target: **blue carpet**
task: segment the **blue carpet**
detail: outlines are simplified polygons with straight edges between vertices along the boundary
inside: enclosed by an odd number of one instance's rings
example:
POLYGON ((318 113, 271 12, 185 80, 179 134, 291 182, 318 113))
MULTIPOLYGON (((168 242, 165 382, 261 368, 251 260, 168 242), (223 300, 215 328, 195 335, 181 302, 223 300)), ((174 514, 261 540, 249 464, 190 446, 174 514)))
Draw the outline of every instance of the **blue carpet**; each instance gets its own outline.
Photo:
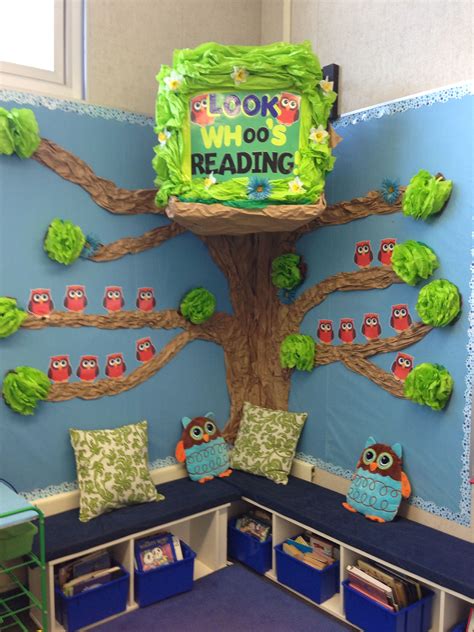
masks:
POLYGON ((352 629, 322 611, 299 599, 272 582, 237 564, 211 574, 195 582, 193 590, 118 618, 94 629, 99 632, 245 632, 343 632, 352 629))

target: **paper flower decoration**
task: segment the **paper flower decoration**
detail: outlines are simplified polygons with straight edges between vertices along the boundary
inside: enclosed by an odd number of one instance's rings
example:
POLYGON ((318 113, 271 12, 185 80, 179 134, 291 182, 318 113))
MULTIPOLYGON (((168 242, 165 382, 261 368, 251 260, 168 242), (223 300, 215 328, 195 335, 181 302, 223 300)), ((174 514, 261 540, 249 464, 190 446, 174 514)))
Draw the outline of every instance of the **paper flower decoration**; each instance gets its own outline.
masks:
POLYGON ((255 200, 259 201, 264 200, 270 196, 272 189, 270 182, 265 178, 257 176, 252 176, 249 181, 247 188, 247 192, 249 199, 255 200))
POLYGON ((419 173, 412 178, 404 194, 402 202, 402 209, 404 214, 419 219, 425 220, 432 215, 440 212, 445 205, 451 193, 453 184, 451 180, 445 180, 441 175, 433 176, 426 170, 420 170, 419 173))
POLYGON ((11 409, 22 415, 32 415, 35 411, 37 405, 39 401, 47 399, 51 386, 51 384, 46 374, 39 370, 28 366, 21 366, 9 372, 4 379, 2 392, 4 400, 11 409))
POLYGON ((326 78, 320 81, 319 85, 323 91, 324 92, 329 92, 333 91, 334 83, 334 82, 328 80, 328 76, 326 78))
POLYGON ((80 227, 69 221, 59 219, 55 219, 50 223, 44 242, 44 249, 51 259, 65 265, 70 265, 81 255, 86 239, 80 227))
POLYGON ((309 139, 315 143, 319 143, 318 144, 323 142, 328 138, 329 134, 323 127, 324 126, 320 125, 316 128, 311 128, 310 132, 309 139))
POLYGON ((0 297, 0 338, 5 338, 16 332, 27 317, 27 313, 17 307, 17 303, 15 299, 7 297, 0 297))
POLYGON ((211 174, 207 176, 204 180, 204 186, 206 190, 207 190, 217 182, 217 181, 214 175, 214 172, 211 172, 211 174))
POLYGON ((168 140, 171 136, 171 132, 170 132, 165 128, 159 132, 158 135, 158 140, 160 147, 164 147, 167 143, 168 140))
POLYGON ((393 270, 399 278, 412 287, 424 279, 428 279, 439 266, 437 257, 433 250, 424 244, 413 240, 409 240, 403 243, 395 245, 392 255, 391 264, 393 270))
POLYGON ((167 89, 171 91, 178 91, 182 85, 183 81, 184 81, 184 77, 175 70, 171 70, 170 75, 164 78, 164 82, 167 89))
POLYGON ((306 266, 302 262, 302 258, 300 255, 293 253, 287 253, 276 257, 272 262, 272 272, 271 277, 273 285, 279 289, 292 290, 302 283, 306 266))
POLYGON ((421 289, 418 298, 416 309, 423 323, 436 327, 443 327, 449 324, 457 317, 461 310, 461 296, 457 287, 449 281, 441 279, 430 282, 421 289))
POLYGON ((231 77, 236 85, 239 85, 246 82, 248 78, 249 72, 245 69, 240 67, 234 66, 233 68, 233 72, 231 73, 231 77))
POLYGON ((22 109, 12 108, 10 112, 3 108, 0 108, 0 154, 10 155, 14 152, 21 158, 29 158, 37 149, 41 140, 39 133, 39 128, 34 113, 29 109, 22 109))
POLYGON ((298 334, 291 334, 284 339, 280 348, 280 361, 282 368, 295 368, 302 371, 310 371, 314 368, 315 354, 315 343, 312 337, 308 335, 298 334))
POLYGON ((424 363, 415 367, 408 375, 404 383, 404 396, 409 399, 417 403, 428 406, 434 410, 440 410, 445 407, 452 393, 454 381, 452 377, 444 366, 436 364, 424 363))
POLYGON ((400 189, 398 180, 392 180, 387 178, 383 180, 380 191, 380 194, 384 200, 387 204, 391 205, 395 204, 399 196, 400 189))
POLYGON ((216 298, 211 292, 202 287, 200 288, 196 288, 187 293, 181 302, 180 307, 181 314, 190 322, 197 325, 202 324, 212 317, 216 308, 216 298))
POLYGON ((288 185, 289 189, 292 194, 296 194, 303 193, 305 190, 303 183, 299 177, 298 176, 288 183, 288 185))

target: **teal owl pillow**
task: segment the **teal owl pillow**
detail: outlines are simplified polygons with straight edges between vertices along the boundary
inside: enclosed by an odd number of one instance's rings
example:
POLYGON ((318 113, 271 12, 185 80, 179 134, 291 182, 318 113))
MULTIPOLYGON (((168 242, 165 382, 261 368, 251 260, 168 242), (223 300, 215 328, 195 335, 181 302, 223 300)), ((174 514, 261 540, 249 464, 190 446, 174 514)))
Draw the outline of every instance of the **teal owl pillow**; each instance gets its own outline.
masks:
POLYGON ((411 493, 410 483, 402 468, 402 448, 400 444, 396 443, 390 446, 376 442, 373 437, 369 437, 357 464, 347 495, 346 501, 343 505, 348 511, 362 513, 367 519, 381 523, 393 520, 397 514, 402 498, 408 498, 411 493))
POLYGON ((143 421, 138 423, 105 430, 86 430, 70 429, 71 441, 75 454, 78 481, 80 492, 80 522, 86 522, 102 514, 127 505, 161 500, 165 497, 158 493, 151 479, 148 466, 148 443, 147 422, 143 421))
POLYGON ((180 463, 185 461, 189 477, 193 480, 202 483, 212 480, 215 476, 226 477, 233 473, 230 468, 227 445, 220 431, 215 422, 213 413, 208 413, 203 417, 196 417, 192 419, 186 417, 182 417, 183 430, 181 438, 176 447, 175 456, 180 463))

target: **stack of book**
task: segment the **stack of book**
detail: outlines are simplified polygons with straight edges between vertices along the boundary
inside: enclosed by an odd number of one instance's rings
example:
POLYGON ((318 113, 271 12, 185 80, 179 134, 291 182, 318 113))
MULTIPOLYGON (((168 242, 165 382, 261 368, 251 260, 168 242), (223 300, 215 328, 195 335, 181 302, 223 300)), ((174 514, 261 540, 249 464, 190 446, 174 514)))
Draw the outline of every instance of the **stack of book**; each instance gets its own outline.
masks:
POLYGON ((355 590, 363 594, 391 611, 397 612, 403 608, 421 599, 423 595, 421 585, 417 582, 382 566, 375 562, 369 562, 359 559, 354 566, 347 566, 349 585, 355 590))
POLYGON ((135 542, 135 568, 142 572, 148 572, 160 567, 174 563, 183 559, 183 554, 179 538, 171 533, 161 533, 139 540, 135 542))
POLYGON ((120 566, 113 565, 110 554, 107 550, 96 552, 69 562, 59 567, 57 572, 56 581, 65 596, 70 597, 92 589, 107 583, 121 576, 123 572, 120 566))
POLYGON ((293 539, 288 539, 283 543, 282 548, 284 552, 317 569, 322 570, 335 562, 336 548, 330 543, 308 532, 293 539))
POLYGON ((257 538, 261 542, 267 541, 271 534, 271 524, 272 520, 271 515, 264 511, 259 509, 250 511, 238 518, 235 523, 235 528, 245 533, 247 533, 257 538))

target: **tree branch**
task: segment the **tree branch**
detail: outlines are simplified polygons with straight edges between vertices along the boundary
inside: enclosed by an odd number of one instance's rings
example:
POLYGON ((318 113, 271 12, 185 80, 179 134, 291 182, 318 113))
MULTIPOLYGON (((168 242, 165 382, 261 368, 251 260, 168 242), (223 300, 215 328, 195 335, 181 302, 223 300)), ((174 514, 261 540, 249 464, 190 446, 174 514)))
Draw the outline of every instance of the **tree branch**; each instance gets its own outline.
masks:
POLYGON ((87 191, 98 205, 115 214, 141 214, 150 213, 159 214, 165 211, 156 207, 155 202, 156 189, 144 189, 130 190, 117 187, 112 181, 97 176, 87 163, 48 139, 42 139, 40 145, 32 157, 41 164, 51 169, 61 177, 80 186, 87 191))
POLYGON ((366 358, 379 354, 402 350, 420 341, 431 331, 432 327, 421 323, 415 323, 398 335, 368 342, 364 344, 347 344, 335 346, 316 344, 316 351, 315 364, 321 366, 340 361, 349 369, 367 378, 388 392, 397 397, 404 399, 403 384, 394 378, 392 374, 369 362, 366 358))
POLYGON ((360 270, 352 272, 342 272, 329 277, 308 289, 299 296, 289 308, 289 317, 298 326, 307 311, 315 307, 325 300, 329 294, 338 291, 352 291, 378 289, 383 289, 388 287, 395 283, 404 283, 390 268, 379 266, 360 270))
POLYGON ((231 333, 234 320, 231 315, 223 312, 216 312, 210 320, 201 325, 195 325, 189 322, 177 310, 166 310, 155 312, 144 312, 138 311, 123 311, 105 315, 53 311, 49 317, 37 317, 29 315, 22 324, 22 328, 36 330, 51 327, 92 327, 109 330, 118 329, 140 329, 146 327, 157 329, 165 329, 182 328, 193 334, 194 338, 212 341, 222 344, 231 333))
POLYGON ((100 247, 93 256, 89 257, 90 261, 103 262, 117 260, 129 254, 137 254, 158 246, 170 239, 186 232, 186 229, 175 223, 155 228, 138 237, 131 237, 123 238, 100 247))
POLYGON ((333 205, 328 206, 322 214, 309 223, 297 229, 295 233, 300 236, 312 231, 323 226, 344 224, 367 217, 371 215, 381 215, 390 214, 401 211, 401 205, 402 195, 406 187, 400 187, 400 196, 394 204, 387 204, 378 191, 369 191, 365 197, 355 198, 349 201, 343 201, 333 205))
POLYGON ((176 356, 195 336, 190 332, 183 332, 172 340, 155 356, 148 362, 136 369, 125 378, 117 379, 103 379, 93 383, 78 382, 67 384, 53 384, 46 401, 59 402, 77 398, 88 400, 120 394, 129 390, 148 380, 176 356))

